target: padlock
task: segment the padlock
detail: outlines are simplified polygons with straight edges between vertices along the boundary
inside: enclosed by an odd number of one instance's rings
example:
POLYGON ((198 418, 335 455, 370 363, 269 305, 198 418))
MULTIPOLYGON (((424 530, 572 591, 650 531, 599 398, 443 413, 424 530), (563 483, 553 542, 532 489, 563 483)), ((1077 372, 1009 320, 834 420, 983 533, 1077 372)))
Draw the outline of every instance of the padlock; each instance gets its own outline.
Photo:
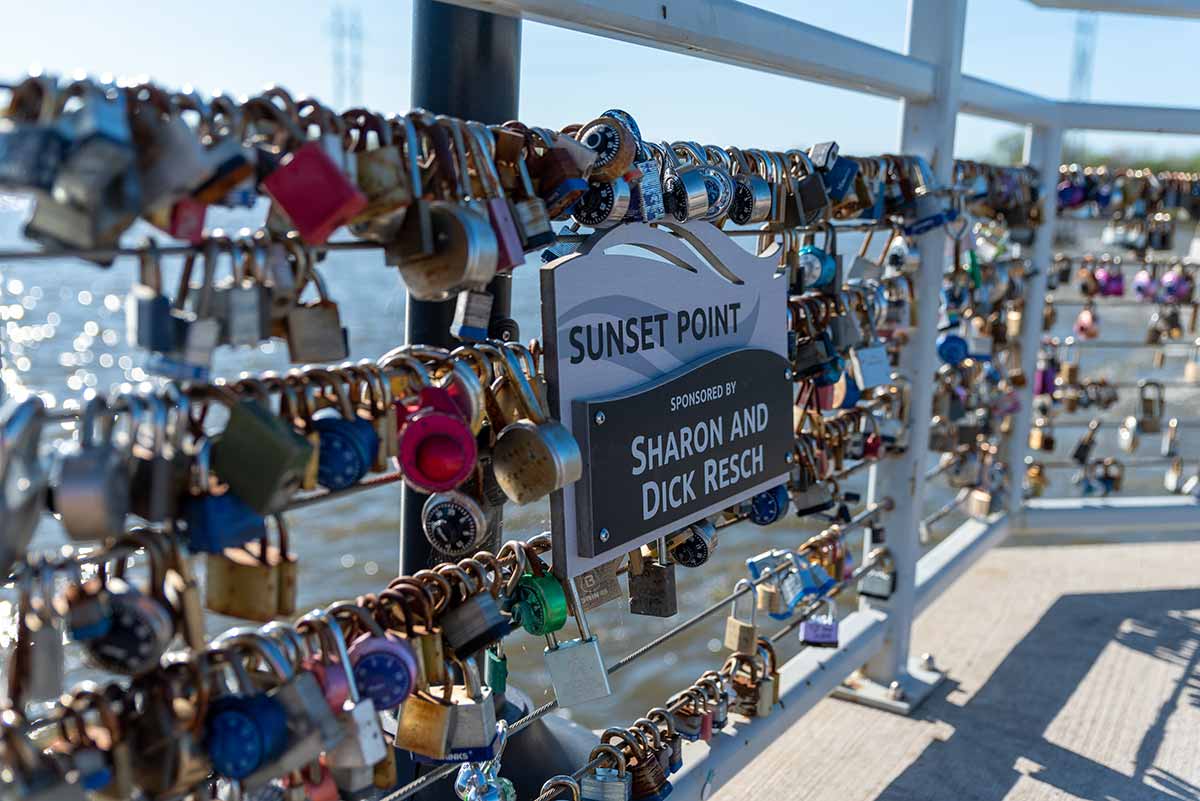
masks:
POLYGON ((668 538, 669 552, 671 558, 674 562, 690 568, 699 567, 708 561, 718 542, 717 530, 714 523, 706 518, 690 525, 668 538))
POLYGON ((1150 434, 1158 434, 1162 429, 1162 418, 1165 406, 1165 391, 1163 386, 1160 382, 1142 380, 1137 383, 1139 393, 1137 423, 1139 432, 1150 434))
POLYGON ((391 226, 396 224, 395 215, 403 212, 411 204, 413 197, 403 153, 393 137, 393 125, 378 115, 362 109, 353 109, 342 114, 342 120, 348 125, 348 134, 353 133, 354 144, 353 153, 346 155, 355 162, 355 176, 358 187, 367 199, 366 205, 349 220, 350 229, 356 236, 379 240, 385 237, 391 226))
POLYGON ((836 234, 833 226, 826 224, 824 243, 820 248, 816 245, 812 234, 807 234, 797 257, 797 269, 793 277, 793 292, 800 292, 837 286, 840 258, 837 254, 836 243, 836 234))
POLYGON ((763 689, 761 684, 762 674, 756 653, 735 653, 726 660, 721 672, 729 676, 731 685, 735 694, 735 698, 731 706, 733 712, 752 718, 758 716, 763 689))
POLYGON ((26 550, 46 504, 48 478, 39 454, 40 437, 46 418, 45 404, 39 396, 32 395, 23 400, 8 399, 0 409, 0 483, 3 487, 0 499, 0 569, 8 573, 16 561, 25 558, 26 550))
POLYGON ((495 140, 487 127, 478 122, 466 123, 459 121, 458 126, 483 191, 487 216, 497 243, 497 255, 496 272, 505 273, 524 263, 525 256, 520 233, 494 161, 495 140))
POLYGON ((758 602, 757 587, 751 582, 745 579, 740 579, 734 589, 734 598, 731 604, 731 610, 726 622, 724 641, 724 646, 736 653, 752 654, 754 650, 754 643, 758 635, 756 621, 758 602), (752 599, 749 620, 739 618, 737 612, 737 603, 744 587, 748 589, 752 599))
POLYGON ((529 544, 515 545, 525 557, 520 576, 512 593, 513 602, 512 613, 514 620, 527 632, 536 636, 543 636, 549 632, 561 630, 565 626, 569 613, 566 591, 557 577, 547 571, 536 551, 529 544))
POLYGON ((858 583, 858 595, 878 601, 887 601, 894 594, 896 587, 896 573, 890 557, 885 550, 877 549, 870 553, 865 561, 882 563, 873 567, 865 573, 858 583))
POLYGON ((4 745, 6 780, 6 790, 12 797, 30 801, 87 801, 89 795, 80 782, 78 772, 69 770, 47 753, 40 750, 25 732, 26 724, 18 711, 9 709, 0 714, 0 743, 4 745))
POLYGON ((55 507, 69 536, 76 541, 102 540, 122 533, 130 502, 130 473, 126 457, 113 445, 114 414, 103 395, 95 395, 87 401, 80 418, 80 439, 74 447, 59 452, 54 500, 55 507))
POLYGON ((1164 475, 1164 487, 1167 492, 1177 494, 1182 492, 1184 483, 1183 474, 1183 461, 1181 456, 1173 458, 1164 475))
POLYGON ((214 773, 233 779, 245 779, 265 764, 279 756, 287 745, 288 737, 287 713, 280 700, 259 689, 250 678, 242 653, 214 645, 204 652, 205 663, 213 689, 204 717, 205 743, 214 773))
POLYGON ((526 159, 526 138, 523 133, 504 126, 491 126, 490 131, 495 141, 495 163, 510 202, 524 251, 530 252, 554 243, 554 234, 546 204, 535 190, 526 159))
MULTIPOLYGON (((488 577, 482 565, 476 562, 473 568, 475 576, 468 575, 460 565, 444 565, 436 571, 444 577, 451 578, 457 583, 460 600, 447 608, 440 617, 445 645, 461 656, 468 656, 494 643, 511 631, 513 624, 511 616, 503 612, 498 601, 499 585, 488 577)), ((473 560, 462 560, 469 564, 473 560)))
POLYGON ((332 490, 345 489, 357 483, 369 472, 377 457, 380 438, 370 421, 358 415, 351 401, 345 382, 331 371, 322 369, 308 369, 305 375, 325 390, 332 390, 334 406, 313 415, 313 428, 320 438, 319 451, 318 480, 321 485, 332 490))
POLYGON ((181 516, 186 528, 189 549, 194 552, 219 553, 227 547, 236 546, 266 535, 265 518, 251 508, 211 473, 211 440, 204 438, 196 449, 194 482, 188 496, 181 501, 181 516))
POLYGON ((165 596, 167 571, 164 554, 149 534, 131 533, 117 540, 111 552, 117 566, 110 577, 105 571, 100 575, 108 593, 111 612, 111 624, 103 635, 87 640, 84 645, 89 659, 96 666, 106 670, 136 676, 156 667, 159 659, 171 644, 176 630, 171 605, 165 596), (149 565, 149 578, 144 591, 125 579, 128 559, 137 548, 144 549, 149 565))
POLYGON ((1088 464, 1094 445, 1096 433, 1101 424, 1101 420, 1097 418, 1089 421, 1086 430, 1074 447, 1072 451, 1072 460, 1082 466, 1088 464))
POLYGON ((680 222, 703 218, 709 209, 708 188, 703 174, 696 165, 682 162, 671 145, 666 142, 658 144, 648 142, 644 144, 651 151, 660 166, 664 203, 667 212, 680 222))
POLYGON ((668 618, 678 613, 675 564, 672 560, 664 539, 660 539, 655 554, 644 557, 640 548, 630 552, 630 567, 628 575, 629 610, 631 614, 668 618))
POLYGON ((1046 452, 1051 452, 1055 449, 1056 441, 1054 435, 1052 421, 1048 418, 1037 418, 1034 424, 1034 428, 1030 431, 1028 444, 1031 449, 1046 452))
POLYGON ((406 482, 419 492, 430 493, 449 491, 463 483, 476 471, 478 454, 474 435, 461 409, 448 389, 435 386, 425 386, 420 389, 415 402, 400 399, 395 402, 398 430, 399 462, 406 482))
POLYGON ((135 156, 129 123, 125 90, 109 84, 100 85, 85 79, 72 82, 58 96, 59 117, 58 125, 67 134, 68 144, 66 155, 56 174, 52 193, 58 202, 92 210, 101 205, 106 191, 124 173, 131 170, 135 156))
POLYGON ((234 242, 218 229, 212 232, 211 237, 219 242, 229 255, 232 275, 230 280, 215 287, 214 302, 215 312, 222 322, 222 339, 224 343, 236 347, 255 347, 271 337, 273 302, 260 259, 257 244, 249 236, 241 236, 234 242))
MULTIPOLYGON (((449 692, 451 723, 450 739, 444 756, 433 760, 437 762, 477 762, 493 759, 499 740, 496 722, 495 703, 492 697, 492 689, 482 683, 476 662, 472 657, 460 660, 454 660, 462 672, 463 684, 452 684, 449 692)), ((447 670, 447 676, 452 676, 454 672, 447 670)), ((435 694, 439 691, 436 686, 432 690, 435 694)))
POLYGON ((18 596, 16 604, 16 635, 8 672, 7 703, 18 710, 24 710, 26 702, 56 699, 64 690, 65 652, 57 614, 53 603, 54 572, 49 564, 38 558, 27 564, 18 577, 18 596))
POLYGON ((396 725, 395 746, 433 760, 444 759, 450 743, 451 728, 453 724, 452 711, 450 701, 452 686, 448 680, 441 686, 442 694, 441 698, 433 696, 429 687, 418 686, 401 708, 396 725))
POLYGON ((207 387, 202 396, 220 402, 229 409, 229 417, 224 430, 212 438, 211 455, 213 470, 241 500, 257 512, 264 515, 282 508, 300 487, 312 452, 312 446, 305 438, 268 409, 265 389, 255 398, 240 397, 226 386, 207 387))
POLYGON ((400 705, 412 692, 417 685, 418 669, 417 660, 410 643, 385 632, 370 614, 360 606, 347 602, 331 605, 326 612, 335 620, 348 619, 352 632, 357 632, 348 649, 351 671, 362 696, 372 701, 377 710, 390 710, 400 705))
POLYGON ((507 496, 515 503, 523 505, 546 496, 552 492, 578 480, 582 475, 582 456, 577 441, 562 424, 548 417, 538 400, 537 395, 511 349, 480 345, 480 349, 497 359, 514 394, 521 418, 508 422, 498 433, 492 454, 496 480, 507 496))
POLYGON ((285 313, 284 324, 290 362, 296 363, 321 363, 338 361, 348 356, 348 334, 342 325, 338 305, 328 295, 323 279, 315 267, 310 267, 306 276, 316 288, 318 299, 312 302, 295 304, 285 313))
POLYGON ((162 292, 161 264, 157 246, 153 239, 148 239, 139 254, 139 277, 127 296, 125 308, 127 340, 128 344, 154 351, 167 352, 176 349, 176 326, 171 314, 171 301, 162 292))
POLYGON ((252 682, 258 687, 266 687, 266 697, 284 709, 286 728, 283 748, 242 780, 245 787, 253 789, 276 777, 292 773, 315 761, 321 752, 331 750, 341 743, 346 733, 325 699, 313 673, 303 670, 298 670, 284 649, 265 633, 251 629, 233 629, 217 638, 213 645, 237 649, 237 658, 254 657, 266 670, 252 672, 252 682))
POLYGON ((838 626, 836 604, 832 599, 823 598, 818 603, 812 614, 803 621, 800 634, 800 640, 802 644, 810 647, 831 648, 838 648, 838 626), (824 608, 824 615, 819 611, 824 608))
POLYGON ((790 499, 786 485, 779 485, 754 496, 750 502, 750 521, 757 525, 764 526, 770 525, 783 518, 789 509, 790 499))
POLYGON ((221 323, 214 314, 213 301, 213 281, 215 276, 217 249, 215 241, 204 244, 203 254, 204 264, 202 281, 197 298, 191 309, 187 308, 191 290, 190 282, 196 258, 196 252, 189 252, 185 259, 171 313, 175 327, 175 348, 168 352, 153 352, 147 362, 147 371, 182 381, 206 382, 210 372, 213 352, 220 343, 221 323))
POLYGON ((560 642, 553 632, 546 634, 547 646, 544 652, 544 660, 560 707, 566 708, 581 703, 609 696, 612 692, 597 638, 591 632, 573 580, 567 583, 568 596, 580 636, 576 639, 560 642))
POLYGON ((602 757, 606 757, 610 767, 599 764, 583 775, 580 781, 580 797, 582 801, 632 801, 632 776, 627 771, 627 763, 620 750, 610 745, 601 744, 592 750, 588 759, 589 763, 595 762, 602 757))
POLYGON ((341 630, 326 611, 314 611, 302 618, 300 625, 314 627, 320 632, 322 649, 331 648, 333 655, 342 667, 347 689, 347 699, 336 712, 346 733, 341 743, 327 753, 327 760, 337 779, 338 769, 371 768, 385 759, 390 748, 384 740, 376 708, 371 699, 360 696, 358 685, 353 670, 346 670, 345 666, 350 665, 350 659, 341 630))
POLYGON ((173 97, 152 84, 142 83, 127 90, 132 108, 129 118, 136 154, 136 163, 144 208, 155 212, 167 209, 209 180, 214 170, 199 136, 187 123, 173 97))
MULTIPOLYGON (((246 105, 270 114, 288 138, 292 149, 280 159, 277 166, 259 185, 288 217, 306 243, 323 244, 336 228, 346 223, 366 207, 368 200, 345 171, 346 162, 339 166, 319 140, 307 138, 291 118, 287 117, 268 101, 261 97, 251 99, 246 105)), ((316 113, 309 120, 320 119, 316 113)))

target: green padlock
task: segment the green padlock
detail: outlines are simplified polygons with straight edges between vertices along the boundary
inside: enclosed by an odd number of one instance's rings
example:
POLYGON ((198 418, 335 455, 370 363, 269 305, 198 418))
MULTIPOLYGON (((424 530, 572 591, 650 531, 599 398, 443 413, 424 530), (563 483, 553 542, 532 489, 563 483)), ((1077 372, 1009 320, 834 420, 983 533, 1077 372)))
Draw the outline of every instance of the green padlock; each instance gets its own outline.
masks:
POLYGON ((300 487, 312 452, 312 444, 271 411, 265 385, 256 381, 244 381, 238 386, 254 393, 255 398, 241 397, 226 385, 217 385, 201 390, 206 396, 223 404, 229 409, 229 418, 224 430, 213 438, 212 453, 213 470, 230 488, 234 493, 257 513, 267 515, 280 510, 300 487))
POLYGON ((545 567, 535 551, 526 544, 524 548, 526 557, 526 569, 518 582, 513 595, 515 601, 513 615, 525 631, 536 636, 543 636, 561 629, 565 626, 568 614, 568 607, 565 590, 557 578, 546 572, 545 567))

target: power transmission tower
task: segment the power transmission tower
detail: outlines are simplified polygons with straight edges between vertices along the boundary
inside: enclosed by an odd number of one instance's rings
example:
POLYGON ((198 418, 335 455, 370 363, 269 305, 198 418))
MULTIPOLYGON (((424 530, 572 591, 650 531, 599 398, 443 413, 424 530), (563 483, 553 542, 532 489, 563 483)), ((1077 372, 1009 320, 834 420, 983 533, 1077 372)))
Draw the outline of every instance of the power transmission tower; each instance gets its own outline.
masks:
MULTIPOLYGON (((1094 12, 1079 12, 1075 18, 1073 57, 1071 70, 1069 90, 1069 99, 1075 101, 1086 101, 1091 99, 1098 15, 1094 12)), ((1081 130, 1069 133, 1069 142, 1075 152, 1083 153, 1085 146, 1085 133, 1081 130)))
POLYGON ((362 55, 363 33, 360 9, 343 7, 339 2, 332 5, 329 34, 331 43, 334 106, 339 109, 362 104, 362 55))

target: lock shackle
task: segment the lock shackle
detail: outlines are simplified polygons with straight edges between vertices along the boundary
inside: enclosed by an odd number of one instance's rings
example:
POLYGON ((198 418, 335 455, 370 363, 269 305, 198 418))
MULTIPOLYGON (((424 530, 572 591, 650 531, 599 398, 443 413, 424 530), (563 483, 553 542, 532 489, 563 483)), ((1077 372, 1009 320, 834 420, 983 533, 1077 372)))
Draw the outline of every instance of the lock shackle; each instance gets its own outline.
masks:
POLYGON ((722 668, 722 672, 732 677, 737 675, 743 666, 747 666, 751 684, 756 686, 759 684, 761 676, 756 658, 752 655, 739 653, 735 652, 728 657, 722 668))
POLYGON ((651 747, 654 751, 660 751, 664 746, 664 741, 660 731, 656 723, 648 717, 642 717, 635 720, 632 729, 639 730, 652 741, 651 747))
POLYGON ((778 673, 778 656, 773 644, 770 640, 764 637, 760 637, 756 639, 756 648, 757 652, 766 656, 767 664, 767 672, 770 674, 778 673))
POLYGON ((335 657, 345 673, 349 699, 356 706, 361 700, 361 695, 351 664, 347 643, 340 625, 326 609, 314 609, 301 619, 301 624, 315 629, 322 640, 332 646, 331 657, 335 657))
POLYGON ((258 630, 250 627, 238 627, 229 630, 216 638, 214 644, 230 651, 235 663, 250 659, 267 667, 281 683, 286 683, 295 675, 295 669, 284 651, 275 640, 258 630))
POLYGON ((349 422, 358 419, 356 412, 345 382, 342 377, 327 369, 306 366, 303 370, 305 376, 314 381, 321 391, 317 399, 324 398, 331 406, 336 407, 343 418, 349 422), (331 401, 327 390, 331 390, 334 395, 331 401))
POLYGON ((446 609, 454 595, 454 587, 446 577, 432 570, 422 569, 413 574, 413 578, 419 581, 429 596, 433 605, 434 612, 439 613, 446 609))
POLYGON ((305 658, 313 655, 310 651, 308 644, 300 633, 292 626, 281 621, 275 620, 265 624, 260 628, 260 632, 274 641, 282 649, 285 656, 293 665, 299 665, 305 658))
POLYGON ((407 602, 411 600, 416 603, 423 625, 432 630, 436 624, 435 615, 437 610, 428 590, 421 582, 405 577, 401 577, 392 582, 380 597, 381 602, 386 599, 390 600, 394 595, 406 600, 402 605, 405 612, 406 618, 412 614, 407 602))
POLYGON ((410 640, 414 638, 415 633, 411 603, 415 591, 408 587, 405 593, 398 588, 386 589, 375 598, 372 611, 373 616, 385 631, 396 631, 402 624, 405 638, 410 640), (397 607, 402 611, 397 614, 397 607))
POLYGON ((465 123, 468 141, 475 143, 470 149, 477 173, 485 187, 489 184, 490 193, 494 198, 503 199, 506 195, 498 169, 495 162, 496 155, 495 151, 496 143, 493 133, 488 127, 477 121, 470 121, 465 123))
POLYGON ((473 557, 469 557, 460 560, 455 564, 475 581, 477 592, 481 593, 485 591, 495 598, 499 598, 499 575, 494 580, 489 574, 489 570, 484 563, 473 557))
MULTIPOLYGON (((113 746, 119 745, 123 740, 123 729, 118 715, 113 707, 113 700, 107 695, 93 682, 87 681, 79 683, 70 696, 68 706, 85 716, 89 712, 95 712, 99 720, 99 725, 108 732, 113 746)), ((109 685, 117 687, 120 685, 109 685)))
POLYGON ((597 760, 605 756, 620 776, 626 775, 627 763, 621 751, 613 746, 602 743, 593 748, 589 755, 588 759, 589 763, 597 760))
POLYGON ((744 587, 748 587, 750 590, 749 594, 753 600, 749 622, 752 626, 756 624, 756 620, 758 601, 758 589, 756 585, 748 579, 744 578, 739 580, 735 585, 734 592, 735 596, 731 602, 731 616, 737 618, 737 609, 738 601, 746 594, 740 595, 736 594, 744 587))
POLYGON ((327 606, 324 610, 329 619, 341 625, 348 624, 349 631, 342 629, 346 638, 355 637, 364 633, 377 638, 386 639, 386 634, 380 625, 367 609, 358 604, 347 601, 341 601, 327 606))
POLYGON ((418 358, 400 348, 390 351, 378 360, 377 364, 387 377, 389 381, 402 380, 403 384, 398 387, 393 383, 392 394, 400 397, 415 397, 423 387, 433 385, 430 374, 425 364, 418 358))
POLYGON ((672 740, 676 737, 676 731, 672 715, 665 707, 653 707, 647 713, 647 718, 656 724, 661 724, 665 727, 667 734, 667 739, 672 740))
POLYGON ((706 699, 706 703, 710 703, 715 708, 719 705, 724 693, 724 689, 718 673, 717 679, 712 676, 705 675, 697 679, 692 685, 700 690, 706 699))
POLYGON ((496 346, 490 343, 477 343, 476 348, 483 353, 495 359, 503 373, 502 377, 506 377, 516 391, 516 399, 521 412, 536 425, 545 424, 547 418, 538 401, 538 397, 515 354, 511 349, 496 346))
POLYGON ((641 762, 644 758, 644 751, 641 745, 629 730, 614 726, 604 730, 600 737, 601 744, 610 745, 614 739, 619 741, 627 747, 632 758, 627 764, 631 764, 635 762, 641 762))
POLYGON ((539 796, 544 796, 549 792, 557 788, 562 788, 567 790, 570 794, 572 801, 580 801, 581 797, 581 791, 579 783, 571 776, 563 774, 558 774, 547 779, 542 786, 539 792, 539 796))
POLYGON ((100 444, 111 444, 115 420, 116 410, 110 406, 106 397, 103 393, 96 393, 87 399, 80 414, 79 435, 79 448, 90 448, 96 445, 96 429, 99 422, 100 444))
POLYGON ((379 415, 379 407, 375 393, 366 374, 362 373, 353 362, 346 361, 334 367, 325 368, 345 387, 351 405, 357 416, 361 417, 360 412, 365 410, 373 420, 379 415))
POLYGON ((456 564, 442 564, 433 569, 436 573, 450 580, 456 581, 462 603, 483 590, 483 588, 461 567, 456 564))

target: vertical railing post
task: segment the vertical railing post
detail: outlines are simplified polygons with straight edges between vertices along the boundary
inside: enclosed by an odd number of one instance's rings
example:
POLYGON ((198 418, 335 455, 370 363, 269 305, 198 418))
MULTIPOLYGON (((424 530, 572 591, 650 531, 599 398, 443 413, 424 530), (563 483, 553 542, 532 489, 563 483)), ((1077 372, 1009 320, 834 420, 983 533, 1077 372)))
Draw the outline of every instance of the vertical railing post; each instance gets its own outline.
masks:
MULTIPOLYGON (((432 0, 415 0, 413 13, 412 72, 412 106, 437 113, 494 124, 518 117, 521 39, 521 19, 496 15, 432 0)), ((405 342, 452 347, 449 330, 455 302, 423 302, 409 297, 406 304, 405 342)), ((433 555, 421 528, 420 513, 427 496, 405 486, 402 497, 400 563, 400 574, 409 574, 429 566, 433 555)), ((509 317, 511 294, 508 276, 498 276, 492 317, 509 317)))
POLYGON ((1049 272, 1051 267, 1057 208, 1055 187, 1061 158, 1062 132, 1060 127, 1028 126, 1024 152, 1024 161, 1039 170, 1042 187, 1040 201, 1043 221, 1037 230, 1031 250, 1032 275, 1025 280, 1025 301, 1020 341, 1021 367, 1027 379, 1026 387, 1020 392, 1020 407, 1014 417, 1007 450, 1009 461, 1009 496, 1007 506, 1010 516, 1010 527, 1020 527, 1023 519, 1023 489, 1024 461, 1028 451, 1028 435, 1033 417, 1034 383, 1038 351, 1042 334, 1042 319, 1049 272))
MULTIPOLYGON (((885 606, 890 621, 885 647, 837 695, 908 714, 940 680, 937 674, 909 658, 911 631, 915 610, 915 571, 920 552, 918 536, 927 461, 933 384, 937 368, 936 344, 939 295, 949 242, 945 231, 940 227, 916 239, 921 264, 914 284, 918 326, 901 353, 898 371, 911 385, 909 446, 906 453, 873 466, 868 490, 872 500, 890 496, 895 507, 880 518, 898 575, 896 590, 885 606)), ((953 152, 961 75, 961 54, 966 12, 966 0, 909 0, 907 54, 938 66, 934 97, 927 102, 902 101, 898 152, 926 158, 940 186, 952 183, 953 152)))

